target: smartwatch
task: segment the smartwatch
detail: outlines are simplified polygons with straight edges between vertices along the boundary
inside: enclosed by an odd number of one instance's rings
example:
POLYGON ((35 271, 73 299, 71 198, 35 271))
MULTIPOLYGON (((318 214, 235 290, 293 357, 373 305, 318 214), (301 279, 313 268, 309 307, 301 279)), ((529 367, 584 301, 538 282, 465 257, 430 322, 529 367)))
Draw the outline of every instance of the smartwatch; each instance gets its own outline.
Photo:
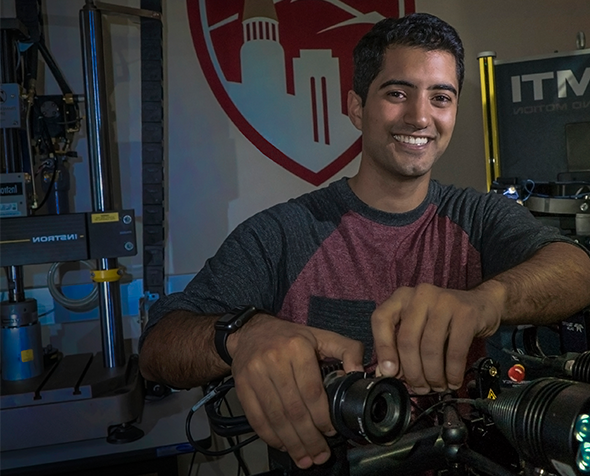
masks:
POLYGON ((235 308, 219 318, 214 325, 215 333, 214 341, 216 350, 219 355, 230 367, 232 363, 232 359, 227 350, 227 340, 229 335, 232 334, 242 327, 250 318, 261 311, 254 306, 248 305, 235 308))

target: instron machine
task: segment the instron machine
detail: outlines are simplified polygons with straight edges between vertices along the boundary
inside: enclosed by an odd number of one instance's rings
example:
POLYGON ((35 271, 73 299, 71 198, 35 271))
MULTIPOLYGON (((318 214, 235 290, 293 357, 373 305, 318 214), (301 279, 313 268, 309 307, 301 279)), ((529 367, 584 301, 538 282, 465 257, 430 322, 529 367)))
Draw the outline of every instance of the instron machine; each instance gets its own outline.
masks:
MULTIPOLYGON (((7 451, 95 438, 106 438, 111 442, 133 441, 144 434, 131 424, 143 414, 144 384, 139 373, 137 356, 124 346, 120 288, 121 271, 117 259, 137 254, 134 211, 121 209, 119 186, 114 180, 117 165, 111 158, 111 138, 103 45, 102 14, 113 12, 143 17, 161 33, 161 13, 87 1, 79 14, 85 91, 83 95, 73 94, 45 43, 40 2, 36 0, 15 1, 16 17, 1 19, 1 68, 0 107, 2 158, 0 181, 0 264, 7 272, 8 298, 1 302, 2 374, 0 409, 2 451, 7 451), (62 355, 57 349, 43 348, 36 300, 26 296, 23 277, 26 265, 54 262, 53 273, 61 262, 95 260, 91 272, 95 290, 81 306, 87 309, 98 305, 102 340, 102 352, 62 355), (92 213, 70 213, 68 158, 75 157, 71 142, 83 124, 79 103, 84 104, 91 189, 92 213), (61 89, 62 95, 43 96, 37 89, 37 68, 41 56, 61 89)), ((152 91, 161 91, 161 60, 160 70, 153 78, 152 91)))

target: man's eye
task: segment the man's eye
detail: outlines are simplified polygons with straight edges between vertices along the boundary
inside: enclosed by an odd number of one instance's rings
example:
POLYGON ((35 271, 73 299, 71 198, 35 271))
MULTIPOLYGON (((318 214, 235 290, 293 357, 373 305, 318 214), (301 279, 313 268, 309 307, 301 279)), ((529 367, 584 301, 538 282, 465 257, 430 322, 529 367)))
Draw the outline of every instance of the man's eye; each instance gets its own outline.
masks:
POLYGON ((445 107, 451 106, 453 103, 453 99, 450 97, 446 95, 438 95, 433 98, 433 105, 440 108, 445 107))
POLYGON ((404 93, 400 91, 389 91, 387 94, 388 96, 396 98, 402 98, 404 97, 404 93))
POLYGON ((451 103, 452 101, 453 100, 449 97, 445 95, 438 95, 434 97, 434 101, 445 104, 446 103, 451 103))

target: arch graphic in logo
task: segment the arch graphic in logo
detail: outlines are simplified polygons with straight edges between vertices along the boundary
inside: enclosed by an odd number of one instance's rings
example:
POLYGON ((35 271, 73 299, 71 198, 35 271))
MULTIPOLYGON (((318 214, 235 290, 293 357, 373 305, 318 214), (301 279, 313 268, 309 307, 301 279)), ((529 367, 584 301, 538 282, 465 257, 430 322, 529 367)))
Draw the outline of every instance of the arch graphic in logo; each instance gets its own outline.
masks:
POLYGON ((225 112, 243 134, 264 154, 283 167, 311 184, 319 185, 334 175, 359 154, 361 149, 360 132, 350 123, 346 109, 346 97, 352 86, 352 50, 360 38, 375 23, 385 17, 398 17, 416 11, 413 0, 187 0, 189 21, 197 55, 203 71, 212 90, 225 112))

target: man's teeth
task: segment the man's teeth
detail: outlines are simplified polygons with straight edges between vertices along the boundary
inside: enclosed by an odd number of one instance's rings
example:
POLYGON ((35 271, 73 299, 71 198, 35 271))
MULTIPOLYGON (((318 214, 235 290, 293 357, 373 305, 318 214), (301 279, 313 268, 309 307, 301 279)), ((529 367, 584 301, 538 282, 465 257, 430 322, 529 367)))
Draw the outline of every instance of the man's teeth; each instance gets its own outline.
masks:
POLYGON ((425 145, 428 141, 428 139, 423 137, 417 137, 401 135, 394 135, 393 137, 398 141, 404 143, 406 143, 414 145, 425 145))

